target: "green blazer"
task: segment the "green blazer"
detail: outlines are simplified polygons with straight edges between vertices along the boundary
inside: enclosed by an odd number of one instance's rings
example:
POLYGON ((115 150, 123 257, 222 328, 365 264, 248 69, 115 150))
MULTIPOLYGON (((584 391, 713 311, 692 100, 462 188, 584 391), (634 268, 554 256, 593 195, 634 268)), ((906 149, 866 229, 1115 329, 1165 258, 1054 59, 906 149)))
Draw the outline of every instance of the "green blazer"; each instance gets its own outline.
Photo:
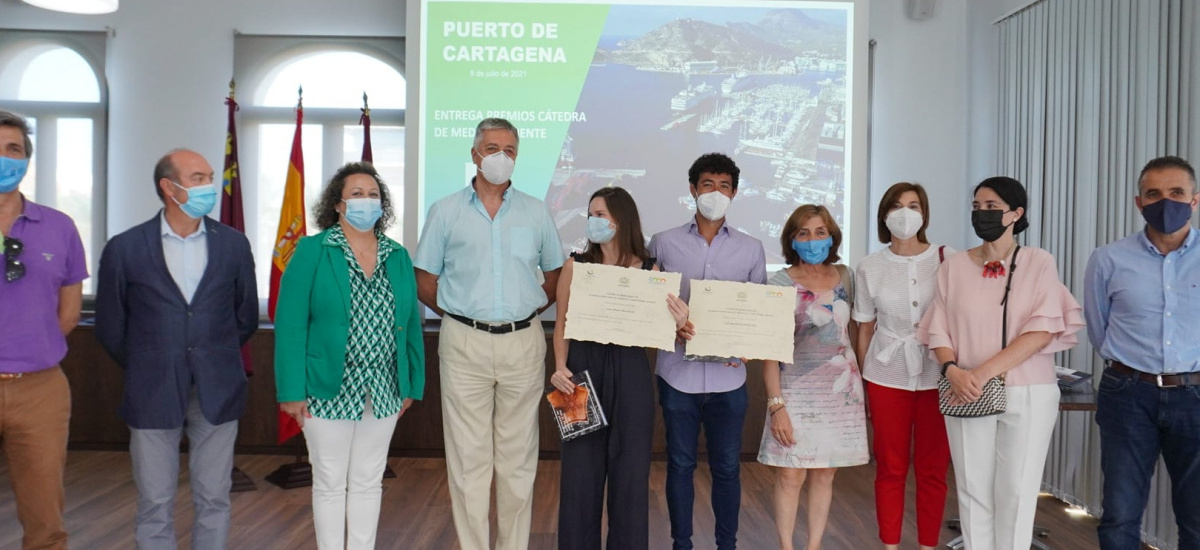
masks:
MULTIPOLYGON (((309 396, 321 399, 333 399, 339 393, 345 367, 349 327, 350 297, 350 267, 341 248, 328 240, 329 229, 319 234, 303 238, 298 243, 281 279, 275 314, 275 371, 278 402, 304 401, 309 396)), ((425 366, 423 335, 413 267, 408 252, 396 243, 397 249, 389 255, 385 263, 395 299, 395 328, 392 334, 396 341, 398 378, 401 397, 421 400, 424 394, 425 366)))

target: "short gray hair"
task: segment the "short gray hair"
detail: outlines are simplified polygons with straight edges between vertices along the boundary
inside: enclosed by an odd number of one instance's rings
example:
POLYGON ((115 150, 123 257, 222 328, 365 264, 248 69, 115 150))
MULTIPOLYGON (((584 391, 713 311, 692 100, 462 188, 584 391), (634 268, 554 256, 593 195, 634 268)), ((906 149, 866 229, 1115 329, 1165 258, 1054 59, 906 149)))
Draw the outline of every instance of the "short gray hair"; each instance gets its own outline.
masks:
POLYGON ((24 139, 24 146, 27 159, 32 157, 34 152, 30 129, 26 119, 8 111, 0 110, 0 127, 5 126, 14 127, 21 131, 24 139))
POLYGON ((474 138, 473 147, 477 148, 481 142, 483 132, 487 130, 507 130, 513 135, 516 144, 519 148, 519 133, 516 127, 506 119, 500 118, 484 118, 477 126, 474 138))
POLYGON ((157 162, 154 169, 154 185, 156 193, 161 200, 165 202, 165 197, 159 183, 164 177, 175 182, 178 178, 178 168, 174 165, 172 157, 175 153, 189 151, 188 149, 182 148, 176 148, 169 151, 160 158, 157 162))

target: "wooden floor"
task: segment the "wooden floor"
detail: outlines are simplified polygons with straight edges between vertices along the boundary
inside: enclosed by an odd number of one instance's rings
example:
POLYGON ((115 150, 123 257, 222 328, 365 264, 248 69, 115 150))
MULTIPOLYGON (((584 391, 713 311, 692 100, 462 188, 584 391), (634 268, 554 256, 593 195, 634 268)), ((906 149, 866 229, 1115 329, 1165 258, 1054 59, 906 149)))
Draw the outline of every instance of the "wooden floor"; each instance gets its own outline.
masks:
MULTIPOLYGON (((100 550, 134 548, 132 529, 136 496, 127 452, 70 452, 66 473, 67 521, 72 549, 100 550)), ((398 478, 385 480, 377 548, 400 549, 457 549, 443 459, 393 458, 390 463, 398 478)), ((258 491, 233 494, 233 526, 229 549, 314 549, 309 492, 307 488, 284 491, 262 480, 265 475, 291 459, 278 456, 238 456, 235 463, 258 483, 258 491)), ((823 548, 827 550, 879 548, 873 508, 873 465, 841 470, 836 480, 834 502, 823 548)), ((771 511, 772 470, 757 463, 743 463, 742 477, 743 491, 738 547, 751 550, 778 548, 771 511)), ((1047 543, 1056 550, 1096 549, 1095 518, 1074 518, 1065 513, 1066 505, 1049 497, 1040 498, 1036 522, 1052 531, 1047 543)), ((559 461, 543 461, 539 463, 530 549, 549 550, 556 547, 559 461)), ((665 462, 654 462, 651 475, 650 549, 671 548, 664 492, 665 462)), ((0 460, 0 550, 20 548, 20 531, 6 465, 0 460)), ((707 471, 703 466, 698 472, 695 548, 714 549, 707 471)), ((180 548, 189 548, 188 535, 191 524, 190 495, 186 489, 186 464, 184 460, 176 514, 180 548)), ((916 548, 914 519, 910 511, 904 527, 903 548, 916 548)), ((796 548, 803 548, 806 537, 803 505, 797 521, 796 548)), ((957 533, 943 528, 941 542, 950 541, 957 533)), ((956 508, 953 487, 946 511, 951 512, 956 508)), ((908 510, 912 511, 912 483, 910 479, 908 510)))

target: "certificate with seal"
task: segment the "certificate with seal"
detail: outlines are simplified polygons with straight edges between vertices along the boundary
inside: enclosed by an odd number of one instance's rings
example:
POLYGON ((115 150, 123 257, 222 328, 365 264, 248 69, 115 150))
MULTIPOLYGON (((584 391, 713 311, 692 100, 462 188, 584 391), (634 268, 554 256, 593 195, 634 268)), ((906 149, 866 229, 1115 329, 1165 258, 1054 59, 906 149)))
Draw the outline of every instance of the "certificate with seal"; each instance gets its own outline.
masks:
POLYGON ((681 282, 681 274, 598 264, 576 263, 573 270, 564 336, 566 339, 673 350, 675 337, 675 320, 667 306, 667 293, 678 294, 681 282))
POLYGON ((734 357, 775 360, 788 363, 793 362, 796 297, 796 287, 710 280, 691 280, 690 311, 689 319, 694 326, 695 334, 686 347, 687 355, 718 357, 734 357))

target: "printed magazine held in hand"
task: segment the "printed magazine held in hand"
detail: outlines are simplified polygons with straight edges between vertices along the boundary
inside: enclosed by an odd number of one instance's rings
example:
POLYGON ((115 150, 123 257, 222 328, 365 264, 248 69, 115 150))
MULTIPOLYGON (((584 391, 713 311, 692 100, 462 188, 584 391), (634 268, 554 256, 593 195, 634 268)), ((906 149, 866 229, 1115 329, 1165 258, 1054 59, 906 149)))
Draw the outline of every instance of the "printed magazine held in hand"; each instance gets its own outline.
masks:
POLYGON ((555 389, 551 389, 546 396, 563 441, 567 441, 608 426, 608 422, 600 405, 599 399, 587 370, 572 375, 571 381, 576 385, 573 394, 566 394, 555 389))

